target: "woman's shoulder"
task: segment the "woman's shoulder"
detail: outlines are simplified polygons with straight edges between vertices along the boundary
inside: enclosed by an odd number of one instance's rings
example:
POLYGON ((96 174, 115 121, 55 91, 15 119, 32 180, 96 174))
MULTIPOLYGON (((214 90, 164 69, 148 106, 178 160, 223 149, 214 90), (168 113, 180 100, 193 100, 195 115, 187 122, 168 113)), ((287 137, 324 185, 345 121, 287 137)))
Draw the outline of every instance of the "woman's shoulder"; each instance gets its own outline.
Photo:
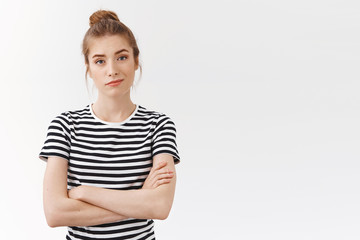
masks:
POLYGON ((80 108, 74 108, 70 110, 62 111, 55 116, 55 119, 58 119, 66 121, 69 125, 75 118, 75 120, 83 118, 87 118, 90 116, 89 105, 89 104, 85 106, 80 108))
POLYGON ((157 125, 161 125, 165 124, 165 123, 174 125, 175 127, 175 124, 171 116, 166 111, 156 110, 155 110, 151 108, 150 109, 141 105, 139 105, 137 116, 143 118, 147 120, 152 118, 152 122, 157 125))
POLYGON ((143 105, 139 105, 138 111, 137 114, 139 116, 143 116, 149 118, 155 118, 155 119, 167 117, 166 118, 170 117, 168 115, 168 114, 160 110, 155 110, 152 108, 147 107, 143 105))

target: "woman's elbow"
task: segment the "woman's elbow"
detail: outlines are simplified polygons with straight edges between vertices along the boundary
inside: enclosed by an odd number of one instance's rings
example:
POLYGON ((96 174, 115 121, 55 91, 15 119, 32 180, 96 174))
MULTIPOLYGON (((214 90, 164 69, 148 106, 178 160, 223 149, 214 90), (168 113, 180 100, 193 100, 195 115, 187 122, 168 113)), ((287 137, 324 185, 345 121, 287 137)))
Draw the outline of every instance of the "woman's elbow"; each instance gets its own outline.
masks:
POLYGON ((53 228, 63 226, 65 226, 64 221, 65 213, 64 209, 59 208, 60 202, 56 203, 58 204, 51 204, 51 206, 46 206, 44 209, 46 221, 49 227, 53 228))
POLYGON ((50 209, 52 210, 48 209, 50 210, 45 210, 45 215, 46 221, 49 227, 53 228, 58 227, 60 226, 59 221, 59 217, 55 209, 50 209))
POLYGON ((166 201, 161 202, 163 203, 159 203, 158 207, 153 209, 156 209, 154 213, 154 219, 163 220, 167 219, 170 213, 172 205, 172 202, 166 201))
POLYGON ((164 220, 168 218, 170 211, 168 212, 161 212, 161 213, 157 215, 156 219, 160 220, 164 220))
POLYGON ((55 222, 52 220, 48 220, 47 218, 47 222, 48 226, 52 228, 59 227, 59 225, 55 222))

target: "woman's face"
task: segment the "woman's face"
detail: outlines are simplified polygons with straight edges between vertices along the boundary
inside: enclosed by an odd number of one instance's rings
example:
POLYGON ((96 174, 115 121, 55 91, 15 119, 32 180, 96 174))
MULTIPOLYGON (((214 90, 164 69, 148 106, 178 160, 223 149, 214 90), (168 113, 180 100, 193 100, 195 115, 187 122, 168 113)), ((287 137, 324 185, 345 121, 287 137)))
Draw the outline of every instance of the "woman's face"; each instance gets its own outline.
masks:
POLYGON ((99 91, 99 95, 103 94, 109 97, 112 97, 121 95, 130 94, 130 89, 134 81, 135 72, 138 68, 137 59, 135 62, 132 49, 125 38, 119 35, 114 35, 110 36, 105 36, 91 40, 89 46, 89 56, 88 54, 89 63, 88 67, 89 71, 89 75, 93 80, 95 85, 99 91), (110 82, 116 80, 122 80, 120 84, 109 84, 110 82))

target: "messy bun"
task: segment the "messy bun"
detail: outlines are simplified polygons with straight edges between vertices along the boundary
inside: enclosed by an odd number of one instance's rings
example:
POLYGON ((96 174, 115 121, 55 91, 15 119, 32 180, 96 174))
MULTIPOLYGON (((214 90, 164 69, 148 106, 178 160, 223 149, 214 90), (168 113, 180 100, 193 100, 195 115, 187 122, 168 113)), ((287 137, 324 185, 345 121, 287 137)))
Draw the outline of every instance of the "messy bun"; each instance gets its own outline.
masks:
POLYGON ((89 23, 90 27, 87 31, 84 37, 82 44, 82 53, 83 53, 86 66, 85 78, 87 83, 88 68, 89 66, 89 61, 88 57, 89 53, 89 44, 92 39, 110 35, 120 35, 126 39, 129 45, 133 51, 133 55, 135 62, 140 68, 140 78, 142 74, 142 68, 139 62, 139 49, 137 45, 137 42, 131 30, 123 23, 119 19, 116 13, 112 11, 106 10, 98 10, 91 15, 89 19, 89 23))
POLYGON ((120 22, 120 21, 116 13, 112 11, 106 10, 98 10, 91 15, 89 19, 89 24, 91 28, 94 24, 95 24, 99 22, 103 19, 111 19, 120 22))

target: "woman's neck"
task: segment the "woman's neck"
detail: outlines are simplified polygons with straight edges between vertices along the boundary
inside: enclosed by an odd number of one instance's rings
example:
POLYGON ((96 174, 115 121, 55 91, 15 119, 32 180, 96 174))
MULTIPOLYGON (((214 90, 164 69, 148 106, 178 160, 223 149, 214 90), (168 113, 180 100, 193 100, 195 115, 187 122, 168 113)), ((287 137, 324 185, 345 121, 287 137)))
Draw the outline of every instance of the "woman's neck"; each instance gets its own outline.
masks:
POLYGON ((96 116, 101 119, 108 122, 121 122, 129 117, 133 112, 136 108, 136 106, 131 100, 129 96, 119 99, 121 98, 111 98, 103 97, 99 96, 95 103, 92 106, 93 111, 96 116))

